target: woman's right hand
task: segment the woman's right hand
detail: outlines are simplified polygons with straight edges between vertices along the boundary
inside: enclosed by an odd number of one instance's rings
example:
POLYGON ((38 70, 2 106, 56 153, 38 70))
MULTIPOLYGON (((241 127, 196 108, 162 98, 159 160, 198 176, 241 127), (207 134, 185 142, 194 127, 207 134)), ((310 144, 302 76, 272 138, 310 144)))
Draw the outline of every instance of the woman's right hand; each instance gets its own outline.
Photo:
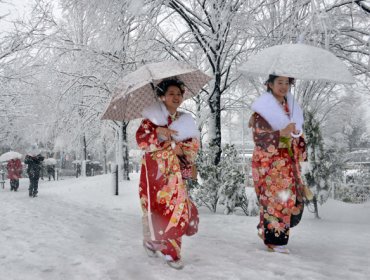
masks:
POLYGON ((170 128, 161 127, 157 127, 156 129, 156 133, 159 135, 166 137, 168 139, 170 139, 172 135, 177 135, 178 133, 177 131, 169 129, 170 128))
POLYGON ((280 136, 287 137, 291 138, 291 133, 297 132, 296 131, 295 123, 291 123, 289 124, 285 127, 286 128, 280 130, 280 136))

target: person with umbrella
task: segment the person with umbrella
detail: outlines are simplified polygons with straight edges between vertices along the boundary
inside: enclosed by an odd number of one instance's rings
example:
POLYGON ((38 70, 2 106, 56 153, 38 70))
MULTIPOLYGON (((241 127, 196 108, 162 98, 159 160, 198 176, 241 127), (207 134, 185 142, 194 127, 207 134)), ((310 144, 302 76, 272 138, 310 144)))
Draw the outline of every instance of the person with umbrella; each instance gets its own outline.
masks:
POLYGON ((8 177, 10 180, 10 190, 15 192, 18 190, 19 186, 19 178, 21 178, 22 170, 22 164, 19 158, 13 158, 8 161, 7 166, 8 173, 8 177))
POLYGON ((47 169, 48 179, 50 182, 51 178, 52 177, 55 182, 55 166, 53 165, 47 165, 47 169))
POLYGON ((139 147, 145 152, 142 161, 139 190, 140 198, 143 214, 144 248, 150 256, 162 255, 171 267, 178 269, 183 268, 180 252, 181 248, 181 236, 190 235, 197 233, 198 219, 197 209, 190 199, 185 186, 185 182, 192 173, 192 168, 199 145, 199 135, 197 127, 191 115, 177 110, 183 101, 196 95, 212 78, 202 71, 185 62, 170 60, 146 64, 126 75, 118 82, 113 96, 102 116, 102 119, 121 121, 127 121, 138 118, 144 118, 137 131, 136 138, 139 147))
POLYGON ((252 172, 255 188, 260 204, 260 222, 258 226, 258 234, 267 246, 269 250, 284 253, 290 253, 286 246, 288 242, 290 229, 299 223, 303 210, 303 201, 310 201, 313 197, 312 192, 303 184, 300 172, 299 162, 306 159, 305 142, 302 135, 304 119, 302 110, 289 91, 295 79, 310 81, 317 81, 354 84, 354 79, 344 63, 328 50, 302 43, 296 44, 285 44, 269 47, 249 57, 247 62, 243 63, 238 70, 249 77, 254 76, 269 75, 266 85, 268 91, 261 95, 252 105, 253 114, 250 120, 250 127, 252 127, 255 147, 252 159, 252 172))
POLYGON ((183 100, 185 90, 183 81, 174 78, 165 79, 156 86, 156 93, 160 100, 142 111, 143 119, 136 133, 136 139, 140 148, 145 151, 142 163, 139 190, 141 204, 143 212, 143 245, 149 256, 161 255, 171 267, 177 269, 183 269, 181 258, 181 244, 183 235, 192 235, 196 233, 199 222, 197 208, 190 199, 184 181, 191 176, 191 171, 199 145, 199 132, 193 118, 189 113, 177 111, 183 100))
POLYGON ((55 166, 57 163, 56 159, 52 158, 48 158, 43 161, 43 165, 46 166, 46 170, 48 175, 48 180, 50 181, 52 177, 55 182, 55 166))
POLYGON ((258 98, 252 105, 253 114, 248 125, 252 128, 255 145, 252 160, 252 172, 255 189, 260 205, 260 220, 258 226, 258 234, 263 240, 269 250, 282 253, 290 253, 286 246, 289 240, 290 228, 298 224, 301 218, 304 206, 302 194, 303 183, 300 173, 299 162, 306 159, 305 142, 301 133, 303 129, 303 111, 290 93, 290 87, 295 82, 293 78, 281 76, 270 75, 266 83, 267 91, 258 98))
POLYGON ((42 166, 42 162, 44 158, 37 150, 37 146, 32 146, 32 151, 28 154, 26 155, 24 163, 28 165, 27 168, 27 173, 29 177, 30 182, 29 191, 29 196, 32 197, 36 197, 38 193, 38 184, 40 176, 40 174, 42 166))

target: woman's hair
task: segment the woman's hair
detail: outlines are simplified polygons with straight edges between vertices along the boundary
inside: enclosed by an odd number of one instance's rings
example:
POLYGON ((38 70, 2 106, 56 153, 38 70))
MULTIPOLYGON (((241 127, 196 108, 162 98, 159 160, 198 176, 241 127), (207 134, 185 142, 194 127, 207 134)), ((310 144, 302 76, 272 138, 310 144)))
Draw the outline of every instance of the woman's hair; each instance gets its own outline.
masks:
MULTIPOLYGON (((265 82, 265 84, 267 88, 266 90, 269 92, 272 92, 272 90, 269 86, 269 83, 273 83, 274 82, 276 78, 281 77, 279 76, 273 75, 269 75, 269 77, 265 82)), ((289 81, 289 85, 294 85, 295 79, 290 77, 288 77, 289 81)))
POLYGON ((180 80, 176 78, 169 78, 161 81, 156 87, 156 93, 158 97, 164 96, 170 86, 175 86, 179 88, 181 92, 182 96, 185 92, 185 87, 184 83, 180 80))

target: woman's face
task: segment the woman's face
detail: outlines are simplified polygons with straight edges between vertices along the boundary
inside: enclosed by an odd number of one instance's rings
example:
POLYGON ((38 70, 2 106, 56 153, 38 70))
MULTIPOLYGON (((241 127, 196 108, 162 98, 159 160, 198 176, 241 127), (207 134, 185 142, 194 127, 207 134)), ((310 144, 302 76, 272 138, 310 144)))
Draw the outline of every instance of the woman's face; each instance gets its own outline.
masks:
POLYGON ((269 83, 269 87, 271 88, 272 92, 276 97, 280 97, 281 98, 286 96, 289 90, 290 86, 288 77, 284 77, 280 76, 273 81, 273 83, 269 83))
POLYGON ((183 100, 183 95, 181 92, 180 88, 179 88, 176 86, 169 86, 165 94, 162 98, 163 102, 167 108, 168 109, 171 111, 175 110, 176 111, 177 109, 181 104, 183 100))

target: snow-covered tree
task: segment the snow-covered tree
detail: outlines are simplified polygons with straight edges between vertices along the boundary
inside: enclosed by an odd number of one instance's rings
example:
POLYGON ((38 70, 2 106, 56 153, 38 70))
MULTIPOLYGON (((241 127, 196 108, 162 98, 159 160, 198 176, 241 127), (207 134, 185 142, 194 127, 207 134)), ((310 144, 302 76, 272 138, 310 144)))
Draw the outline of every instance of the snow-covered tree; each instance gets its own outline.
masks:
POLYGON ((245 191, 246 185, 245 174, 242 172, 240 164, 243 164, 238 152, 233 145, 226 145, 223 149, 220 163, 214 166, 213 161, 217 150, 214 146, 210 146, 209 148, 202 150, 197 160, 197 168, 200 180, 192 190, 192 196, 198 205, 203 205, 213 212, 216 212, 218 204, 225 205, 224 213, 227 214, 234 212, 236 207, 240 207, 246 215, 255 215, 256 211, 256 200, 247 196, 245 191))
MULTIPOLYGON (((30 15, 21 19, 12 19, 10 28, 1 32, 0 41, 0 108, 2 120, 0 124, 0 138, 2 143, 14 147, 19 148, 24 128, 23 122, 29 117, 30 106, 25 103, 23 96, 32 93, 32 86, 37 83, 34 77, 39 71, 30 67, 33 63, 37 63, 39 54, 35 48, 39 47, 49 36, 48 31, 50 27, 51 11, 50 5, 41 1, 37 1, 30 15)), ((8 14, 0 13, 0 26, 7 19, 8 14)), ((7 1, 0 1, 0 8, 4 7, 7 1)))
MULTIPOLYGON (((246 2, 237 0, 227 1, 219 1, 217 0, 205 1, 196 0, 185 3, 182 1, 172 0, 170 1, 163 1, 164 5, 175 11, 178 16, 182 19, 187 29, 179 35, 177 40, 183 39, 181 43, 192 44, 195 49, 199 49, 203 52, 204 62, 210 73, 214 78, 210 84, 210 88, 206 96, 207 104, 209 108, 210 115, 208 119, 209 126, 208 135, 210 145, 214 146, 218 149, 214 158, 214 164, 218 165, 221 159, 221 97, 235 81, 231 74, 238 57, 245 52, 245 48, 248 46, 247 29, 242 30, 241 26, 248 23, 249 16, 257 11, 260 5, 251 1, 246 2)), ((172 41, 179 45, 177 41, 172 41)))
POLYGON ((318 207, 318 203, 323 204, 328 199, 329 195, 329 179, 331 171, 330 165, 333 164, 330 160, 328 154, 324 149, 324 145, 321 131, 319 122, 315 118, 313 114, 309 112, 305 114, 305 118, 308 128, 305 129, 309 160, 310 169, 304 174, 306 181, 308 185, 314 193, 314 198, 313 200, 315 216, 319 219, 318 207))
POLYGON ((217 152, 216 148, 211 146, 209 149, 203 149, 199 154, 196 163, 198 174, 202 181, 196 183, 192 191, 192 196, 195 202, 199 205, 203 205, 207 207, 211 212, 216 212, 219 199, 219 190, 221 186, 220 183, 221 179, 219 166, 213 163, 215 159, 217 152))
MULTIPOLYGON (((56 23, 56 32, 50 44, 54 51, 51 57, 52 71, 57 73, 58 79, 62 85, 58 87, 59 91, 56 95, 58 102, 58 114, 62 117, 58 121, 58 138, 66 138, 63 134, 74 134, 73 141, 75 147, 80 147, 81 152, 79 158, 86 159, 87 149, 92 150, 105 139, 110 139, 101 133, 101 123, 100 116, 112 96, 118 92, 116 86, 122 76, 139 66, 145 59, 147 54, 146 49, 149 45, 147 39, 152 13, 142 15, 139 11, 141 7, 133 7, 133 1, 90 1, 64 0, 60 2, 63 12, 63 20, 56 23)), ((127 122, 111 122, 110 126, 120 137, 115 139, 123 144, 123 149, 117 149, 123 153, 116 156, 117 162, 121 163, 122 178, 128 179, 128 151, 126 130, 127 122)))
MULTIPOLYGON (((368 131, 367 124, 365 120, 365 111, 363 111, 359 103, 353 107, 354 103, 344 103, 343 101, 342 105, 337 106, 336 110, 330 114, 330 118, 325 127, 326 138, 329 143, 340 143, 342 147, 350 152, 360 148, 366 148, 368 136, 368 131)), ((350 99, 349 102, 353 102, 350 99)))
MULTIPOLYGON (((221 183, 219 191, 219 204, 223 205, 225 206, 224 213, 226 214, 233 213, 236 207, 240 207, 246 215, 251 215, 250 210, 253 209, 249 203, 249 200, 246 193, 246 175, 242 172, 240 164, 245 164, 242 162, 238 152, 233 145, 226 145, 223 150, 222 158, 220 164, 221 170, 220 168, 221 183)), ((255 201, 251 201, 250 204, 256 203, 255 201)), ((254 207, 254 210, 256 210, 257 207, 254 207)), ((253 211, 255 213, 258 211, 253 211)))

